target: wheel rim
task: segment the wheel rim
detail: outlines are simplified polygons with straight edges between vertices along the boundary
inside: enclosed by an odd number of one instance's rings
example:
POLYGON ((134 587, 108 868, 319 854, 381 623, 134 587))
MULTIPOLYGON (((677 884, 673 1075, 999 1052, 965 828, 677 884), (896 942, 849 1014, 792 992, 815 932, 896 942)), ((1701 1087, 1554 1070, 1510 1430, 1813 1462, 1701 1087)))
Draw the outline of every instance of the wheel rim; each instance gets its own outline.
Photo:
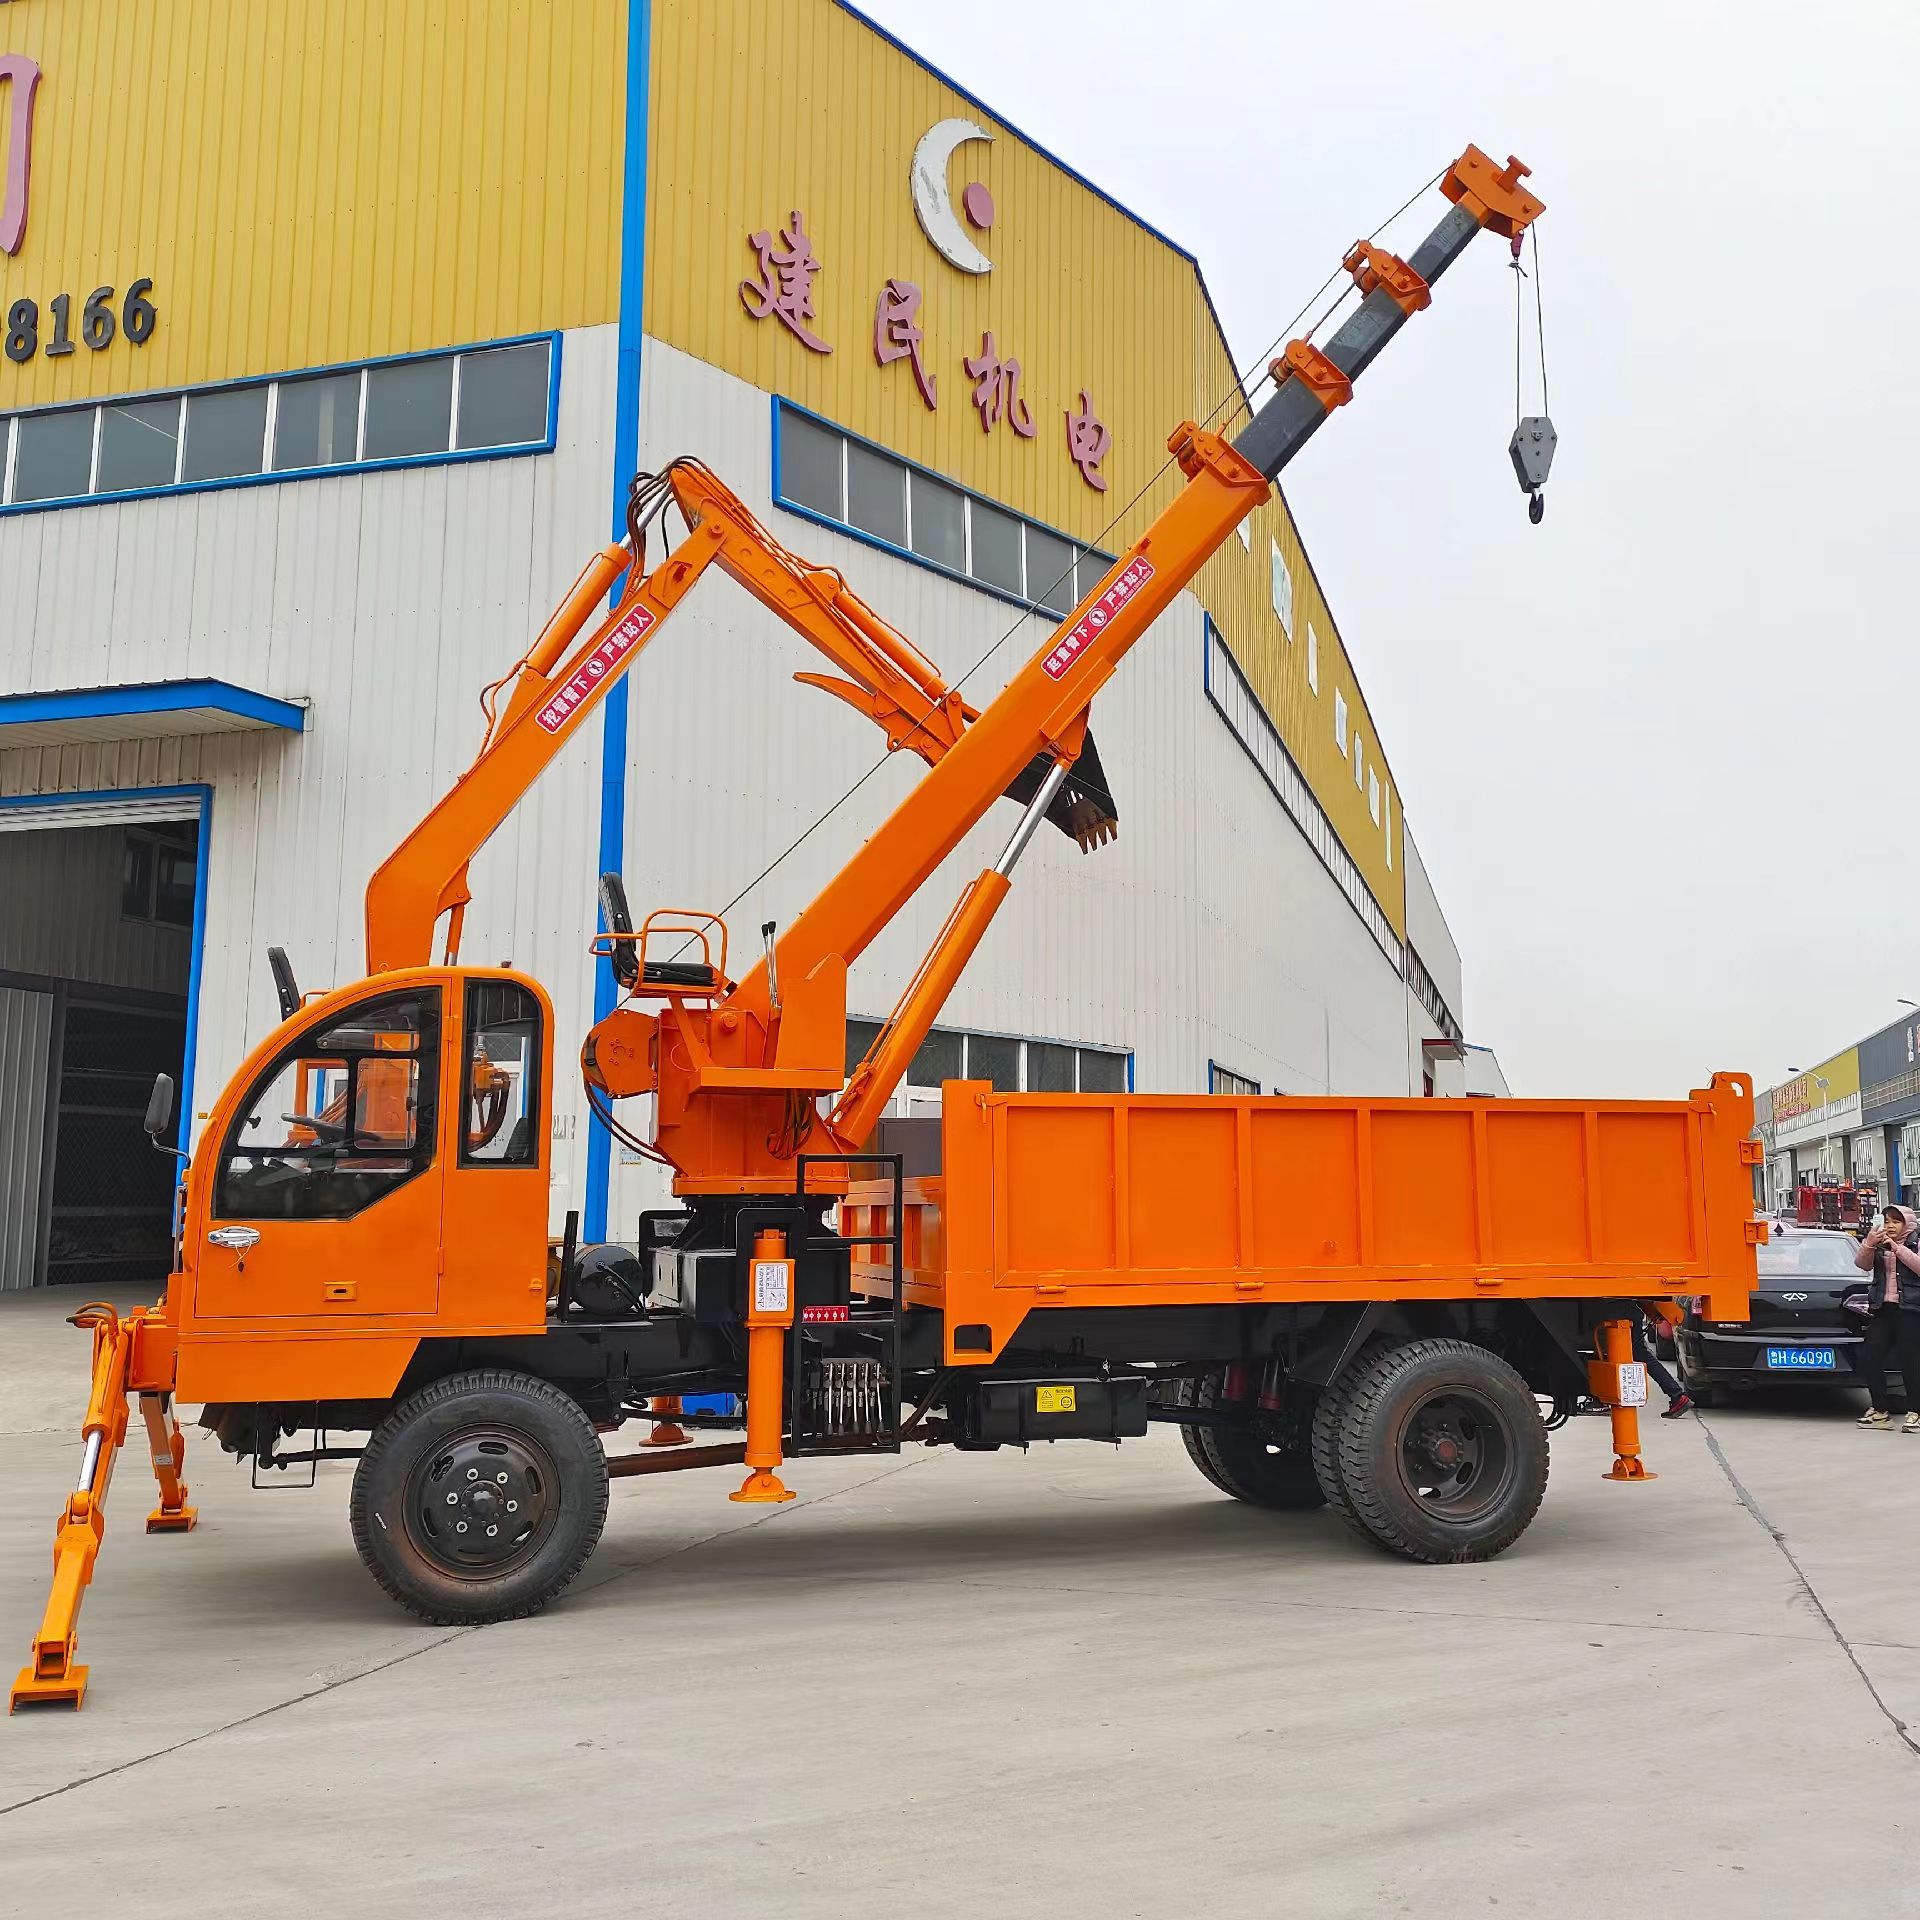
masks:
POLYGON ((559 1512, 559 1476, 550 1454, 527 1434, 507 1428, 475 1427, 445 1440, 415 1466, 408 1478, 403 1512, 411 1544, 440 1571, 459 1579, 495 1579, 530 1560, 551 1533, 559 1512))
POLYGON ((1410 1409, 1402 1429, 1399 1453, 1401 1475, 1406 1489, 1429 1514, 1449 1521, 1470 1523, 1497 1507, 1512 1481, 1516 1455, 1514 1436, 1504 1413, 1492 1399, 1467 1387, 1449 1387, 1428 1394, 1410 1409))

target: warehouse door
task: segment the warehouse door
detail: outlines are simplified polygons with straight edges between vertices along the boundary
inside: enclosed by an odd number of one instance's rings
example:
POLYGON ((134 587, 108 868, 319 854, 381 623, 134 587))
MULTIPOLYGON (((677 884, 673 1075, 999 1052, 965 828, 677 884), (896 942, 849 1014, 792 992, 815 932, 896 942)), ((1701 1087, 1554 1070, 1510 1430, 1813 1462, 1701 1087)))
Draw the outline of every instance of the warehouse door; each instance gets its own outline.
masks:
POLYGON ((145 1139, 141 1120, 156 1073, 167 1073, 184 1089, 200 866, 200 807, 198 798, 132 796, 0 808, 0 1098, 0 1291, 51 1283, 139 1289, 160 1283, 170 1267, 177 1162, 145 1139))

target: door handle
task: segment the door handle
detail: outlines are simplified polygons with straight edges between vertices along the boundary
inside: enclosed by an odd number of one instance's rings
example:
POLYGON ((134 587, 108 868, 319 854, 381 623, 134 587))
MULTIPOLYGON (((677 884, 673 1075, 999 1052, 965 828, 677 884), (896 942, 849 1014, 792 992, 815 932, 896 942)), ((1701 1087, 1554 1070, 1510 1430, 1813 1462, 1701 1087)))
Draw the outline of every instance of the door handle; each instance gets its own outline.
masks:
POLYGON ((245 1252, 257 1244, 261 1237, 258 1230, 249 1226, 233 1226, 213 1229, 208 1232, 207 1239, 210 1244, 239 1252, 245 1252))

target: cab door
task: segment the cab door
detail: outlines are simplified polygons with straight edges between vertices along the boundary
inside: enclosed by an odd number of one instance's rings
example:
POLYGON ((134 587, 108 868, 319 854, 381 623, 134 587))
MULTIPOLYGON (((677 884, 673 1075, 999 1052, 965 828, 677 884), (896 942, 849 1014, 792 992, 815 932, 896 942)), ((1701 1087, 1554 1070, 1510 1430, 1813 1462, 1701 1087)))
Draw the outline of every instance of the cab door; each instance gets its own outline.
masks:
POLYGON ((225 1127, 196 1255, 195 1311, 202 1318, 320 1319, 433 1314, 440 1298, 444 1154, 441 1140, 449 1038, 443 986, 423 983, 375 994, 326 1012, 261 1068, 225 1127))

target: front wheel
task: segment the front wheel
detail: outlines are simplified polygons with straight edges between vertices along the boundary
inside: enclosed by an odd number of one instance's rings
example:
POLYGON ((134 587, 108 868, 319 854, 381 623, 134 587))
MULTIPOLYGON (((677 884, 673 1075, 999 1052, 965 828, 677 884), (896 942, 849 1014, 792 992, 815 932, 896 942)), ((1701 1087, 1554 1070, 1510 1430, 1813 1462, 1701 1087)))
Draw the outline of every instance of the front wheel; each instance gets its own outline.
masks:
POLYGON ((1511 1546, 1531 1521, 1545 1492, 1549 1443, 1537 1402, 1519 1373, 1496 1354, 1455 1339, 1424 1339, 1392 1347, 1377 1357, 1346 1394, 1339 1418, 1338 1449, 1342 1485, 1357 1523, 1380 1544, 1409 1559, 1431 1563, 1483 1561, 1511 1546))
POLYGON ((395 1409, 374 1433, 357 1466, 349 1509, 353 1536, 362 1559, 378 1583, 406 1609, 435 1624, 478 1624, 533 1614, 561 1592, 582 1567, 599 1539, 608 1506, 608 1467, 598 1437, 580 1406, 560 1389, 535 1377, 499 1369, 480 1369, 432 1382, 395 1409))

